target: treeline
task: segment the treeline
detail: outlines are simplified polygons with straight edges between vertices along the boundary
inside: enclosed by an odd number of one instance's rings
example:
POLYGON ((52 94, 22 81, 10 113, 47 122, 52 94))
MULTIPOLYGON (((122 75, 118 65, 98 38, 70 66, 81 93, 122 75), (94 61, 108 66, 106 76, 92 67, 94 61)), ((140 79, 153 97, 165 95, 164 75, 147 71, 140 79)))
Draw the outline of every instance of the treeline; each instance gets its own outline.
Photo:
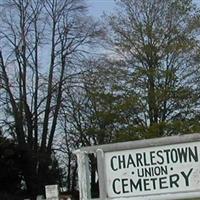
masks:
MULTIPOLYGON (((38 194, 44 193, 44 186, 48 184, 58 184, 72 193, 77 190, 77 165, 73 150, 86 146, 181 134, 199 132, 200 128, 200 78, 199 41, 200 21, 199 8, 190 0, 117 0, 118 9, 110 15, 102 17, 101 21, 97 21, 88 15, 86 2, 81 0, 5 0, 0 5, 0 19, 1 23, 0 32, 0 124, 1 128, 0 141, 0 167, 2 176, 0 176, 0 194, 12 199, 10 195, 35 198, 38 194)), ((91 156, 91 183, 94 194, 96 189, 95 166, 95 158, 91 156)))

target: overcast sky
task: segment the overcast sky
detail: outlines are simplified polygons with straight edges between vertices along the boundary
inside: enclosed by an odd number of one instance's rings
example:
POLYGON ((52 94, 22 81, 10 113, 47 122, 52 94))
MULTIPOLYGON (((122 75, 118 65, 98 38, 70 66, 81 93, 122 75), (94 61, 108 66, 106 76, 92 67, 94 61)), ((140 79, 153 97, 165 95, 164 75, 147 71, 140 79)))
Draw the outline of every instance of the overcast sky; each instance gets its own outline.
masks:
MULTIPOLYGON (((115 8, 115 4, 114 0, 86 0, 86 3, 87 1, 89 7, 89 11, 93 16, 100 17, 103 13, 104 11, 107 14, 111 13, 114 9, 115 8)), ((197 4, 199 7, 200 3, 200 0, 193 0, 193 2, 197 4)))
POLYGON ((93 15, 97 17, 100 17, 103 13, 104 12, 108 14, 114 9, 115 5, 115 4, 114 0, 87 0, 89 8, 89 12, 93 15))

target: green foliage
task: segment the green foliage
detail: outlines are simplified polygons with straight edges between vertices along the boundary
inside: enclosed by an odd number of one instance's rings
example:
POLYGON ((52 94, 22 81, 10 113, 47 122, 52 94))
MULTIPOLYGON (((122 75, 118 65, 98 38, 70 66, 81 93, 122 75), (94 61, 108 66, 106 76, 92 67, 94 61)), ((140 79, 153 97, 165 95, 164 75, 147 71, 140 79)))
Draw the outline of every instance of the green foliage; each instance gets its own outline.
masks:
POLYGON ((22 175, 21 171, 20 166, 21 153, 19 151, 17 147, 12 140, 5 139, 1 135, 0 140, 0 172, 1 170, 0 177, 0 183, 1 181, 0 188, 0 198, 3 199, 10 195, 7 194, 12 194, 19 195, 22 190, 21 179, 22 175))
POLYGON ((195 88, 198 86, 192 81, 198 78, 198 66, 193 59, 197 52, 198 40, 193 32, 198 31, 197 26, 190 26, 191 22, 195 22, 199 17, 198 9, 194 5, 191 0, 171 0, 167 1, 157 0, 144 1, 130 0, 119 0, 120 8, 123 11, 108 17, 109 26, 112 32, 110 39, 111 46, 115 47, 116 53, 120 56, 122 55, 121 67, 127 68, 127 78, 128 87, 124 87, 128 93, 121 104, 117 105, 119 109, 124 110, 120 113, 121 121, 121 125, 120 130, 117 135, 118 140, 128 140, 140 138, 147 138, 160 137, 168 135, 187 133, 198 131, 198 122, 193 120, 199 104, 199 93, 195 88), (140 129, 140 134, 136 131, 140 129))

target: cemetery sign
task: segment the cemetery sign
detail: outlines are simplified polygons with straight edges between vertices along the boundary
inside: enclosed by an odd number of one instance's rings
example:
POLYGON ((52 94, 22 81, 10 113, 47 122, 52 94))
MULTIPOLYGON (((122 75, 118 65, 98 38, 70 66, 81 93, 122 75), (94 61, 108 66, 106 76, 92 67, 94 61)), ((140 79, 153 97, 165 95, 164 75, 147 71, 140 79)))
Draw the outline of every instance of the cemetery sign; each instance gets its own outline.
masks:
POLYGON ((192 143, 189 143, 174 145, 161 146, 134 150, 130 150, 106 153, 105 156, 106 181, 108 190, 108 196, 113 198, 116 197, 122 197, 146 195, 160 194, 169 193, 173 194, 173 193, 198 190, 200 187, 200 161, 199 163, 200 142, 196 142, 192 143))
MULTIPOLYGON (((182 199, 187 198, 200 197, 200 134, 191 134, 189 135, 168 137, 164 138, 146 140, 98 146, 84 148, 76 152, 79 159, 79 175, 81 172, 81 181, 87 182, 89 181, 87 169, 86 158, 89 153, 97 154, 99 178, 100 199, 111 199, 115 200, 128 199, 132 200, 163 199, 182 199), (81 164, 80 160, 84 161, 84 168, 81 164), (85 179, 83 180, 84 171, 86 172, 85 179)), ((82 189, 82 195, 84 200, 91 199, 89 188, 82 189)), ((81 187, 81 183, 78 185, 81 187)))

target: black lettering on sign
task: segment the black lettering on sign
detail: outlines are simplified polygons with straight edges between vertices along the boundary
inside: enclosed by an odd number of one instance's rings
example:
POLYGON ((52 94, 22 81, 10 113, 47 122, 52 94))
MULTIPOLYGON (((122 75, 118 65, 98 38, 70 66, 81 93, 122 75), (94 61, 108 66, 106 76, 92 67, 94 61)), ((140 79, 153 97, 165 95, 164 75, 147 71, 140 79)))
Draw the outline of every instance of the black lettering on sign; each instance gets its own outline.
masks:
POLYGON ((182 176, 184 177, 186 186, 189 186, 189 177, 193 170, 193 169, 192 167, 186 176, 185 172, 181 172, 182 176))
POLYGON ((194 147, 194 152, 192 151, 190 147, 189 148, 189 153, 190 157, 189 155, 189 161, 192 162, 192 157, 194 161, 197 162, 198 162, 198 155, 197 146, 194 147))
POLYGON ((128 186, 129 186, 127 182, 128 181, 127 177, 126 179, 122 179, 122 189, 123 193, 129 193, 129 191, 127 187, 128 186))
POLYGON ((137 179, 139 180, 135 183, 132 179, 130 179, 130 183, 131 191, 132 192, 139 189, 139 191, 142 191, 142 184, 141 179, 137 179))
POLYGON ((144 166, 149 166, 150 164, 150 162, 149 164, 146 158, 146 153, 144 151, 143 154, 144 166))
POLYGON ((143 179, 143 184, 145 192, 146 191, 150 191, 152 189, 149 188, 150 182, 149 184, 149 179, 143 179))
POLYGON ((121 155, 123 156, 118 156, 119 169, 122 169, 126 167, 125 162, 125 155, 121 155))
POLYGON ((172 189, 174 185, 177 187, 179 187, 178 180, 179 182, 179 178, 180 179, 178 174, 174 174, 169 176, 170 182, 170 186, 172 189))
POLYGON ((120 179, 118 178, 114 179, 113 182, 112 187, 115 194, 120 194, 121 192, 116 190, 117 186, 117 182, 120 182, 120 179))
POLYGON ((169 165, 169 155, 170 149, 167 149, 163 151, 166 153, 167 162, 169 165))
POLYGON ((139 178, 141 179, 133 178, 117 178, 113 180, 112 185, 113 192, 118 195, 129 193, 133 193, 136 191, 140 192, 144 191, 148 191, 163 190, 170 188, 179 188, 184 182, 187 187, 190 185, 190 177, 192 173, 193 169, 192 167, 191 169, 187 171, 188 172, 183 171, 178 174, 173 174, 169 176, 156 177, 152 178, 139 178))
POLYGON ((136 153, 137 166, 143 166, 143 164, 141 160, 142 160, 142 154, 140 153, 136 153))
POLYGON ((168 188, 167 183, 167 177, 163 177, 159 178, 159 185, 160 189, 164 189, 168 188))
POLYGON ((178 148, 177 150, 178 156, 179 154, 180 163, 185 162, 187 162, 188 154, 187 148, 178 148))
POLYGON ((157 178, 151 178, 150 180, 152 181, 154 191, 156 188, 156 182, 157 178))
POLYGON ((156 162, 161 165, 164 164, 164 159, 162 153, 164 153, 160 150, 158 151, 157 152, 157 157, 160 159, 156 162))
POLYGON ((129 168, 131 166, 136 167, 135 163, 131 155, 132 154, 129 154, 128 159, 127 168, 129 168))
POLYGON ((138 177, 150 177, 162 175, 166 175, 168 174, 168 170, 167 166, 157 166, 153 167, 143 168, 139 168, 138 167, 137 172, 138 177))
POLYGON ((171 159, 173 163, 176 163, 178 160, 178 155, 176 149, 172 149, 171 152, 171 159))
MULTIPOLYGON (((139 153, 121 154, 115 155, 110 158, 110 166, 111 170, 115 176, 118 174, 118 177, 115 177, 111 185, 114 194, 119 195, 130 193, 134 193, 136 191, 140 192, 145 191, 149 191, 162 190, 169 191, 164 189, 173 188, 176 190, 176 188, 182 189, 180 188, 183 186, 189 187, 192 176, 193 168, 183 170, 181 171, 175 172, 178 167, 181 166, 181 163, 197 162, 199 161, 198 146, 192 146, 190 147, 186 147, 165 149, 156 151, 150 151, 139 153), (115 173, 112 171, 119 171, 120 173, 115 173), (130 168, 127 173, 126 170, 127 168, 130 168), (130 176, 126 175, 130 172, 130 176), (172 164, 176 162, 178 164, 172 164)), ((187 167, 192 164, 190 163, 187 167)))
POLYGON ((151 165, 156 165, 157 164, 155 160, 156 156, 155 158, 155 151, 151 151, 150 154, 151 165))
POLYGON ((118 169, 119 168, 115 168, 114 163, 114 159, 117 159, 117 156, 113 156, 111 159, 111 167, 113 171, 117 171, 118 169))

